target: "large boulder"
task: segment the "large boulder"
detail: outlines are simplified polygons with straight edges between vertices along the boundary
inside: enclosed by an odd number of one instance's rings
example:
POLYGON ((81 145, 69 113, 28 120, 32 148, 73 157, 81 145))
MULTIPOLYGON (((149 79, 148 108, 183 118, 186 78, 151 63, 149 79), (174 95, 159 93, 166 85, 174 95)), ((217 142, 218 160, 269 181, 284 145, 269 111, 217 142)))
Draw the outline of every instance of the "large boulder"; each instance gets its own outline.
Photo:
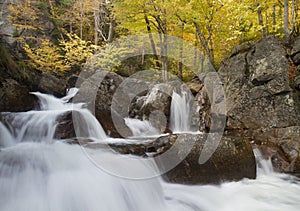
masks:
POLYGON ((286 57, 286 51, 279 38, 267 37, 244 51, 234 54, 228 59, 223 62, 218 72, 224 84, 225 88, 227 108, 227 129, 256 129, 264 127, 269 128, 287 127, 299 124, 299 110, 297 109, 293 91, 290 87, 288 77, 289 63, 286 57))
POLYGON ((55 76, 45 73, 41 73, 39 74, 35 74, 37 75, 36 80, 36 90, 44 93, 51 94, 55 96, 60 97, 65 96, 66 92, 66 84, 65 79, 55 77, 55 76))
POLYGON ((284 46, 279 38, 271 37, 267 37, 254 44, 246 43, 236 48, 228 59, 223 62, 218 72, 224 84, 226 96, 227 112, 226 135, 249 138, 253 142, 253 146, 260 149, 265 158, 270 158, 276 170, 280 172, 284 172, 295 173, 299 172, 299 155, 300 149, 299 142, 300 110, 300 97, 297 84, 298 78, 291 77, 290 72, 297 62, 295 55, 300 51, 298 38, 290 51, 284 46), (294 83, 294 87, 289 85, 294 83))
MULTIPOLYGON (((224 137, 220 137, 220 134, 174 134, 160 137, 154 140, 146 140, 137 142, 117 143, 109 144, 112 149, 122 154, 131 154, 146 157, 154 157, 159 169, 164 173, 164 177, 167 181, 184 184, 208 184, 212 183, 216 184, 225 181, 237 181, 246 178, 254 179, 256 176, 256 162, 249 140, 242 138, 224 137), (209 157, 203 162, 199 162, 200 155, 208 153, 209 157), (216 138, 221 138, 220 143, 216 138)), ((98 148, 105 147, 101 143, 99 144, 86 145, 86 147, 98 148)))
POLYGON ((141 96, 136 96, 130 105, 130 117, 134 118, 145 119, 149 120, 153 126, 157 128, 162 132, 165 132, 169 129, 167 128, 170 115, 170 109, 173 91, 174 87, 170 84, 166 83, 160 83, 149 86, 148 90, 141 96))
POLYGON ((130 105, 129 113, 131 118, 146 119, 150 121, 153 126, 157 128, 163 133, 173 131, 170 127, 171 113, 171 106, 173 98, 173 92, 179 93, 181 96, 185 95, 186 99, 190 99, 189 105, 190 107, 190 114, 186 113, 186 115, 190 115, 191 122, 190 129, 193 131, 204 131, 208 132, 211 127, 211 109, 210 100, 206 89, 205 88, 203 83, 198 78, 194 78, 193 80, 183 84, 177 80, 170 81, 166 83, 149 84, 149 88, 141 95, 136 96, 133 100, 130 105))
MULTIPOLYGON (((169 156, 173 159, 180 159, 181 161, 178 165, 165 174, 166 178, 171 182, 187 184, 194 184, 219 183, 225 181, 237 181, 245 178, 256 179, 256 161, 250 143, 247 139, 228 137, 222 137, 219 143, 207 143, 207 141, 215 142, 217 140, 208 140, 209 134, 200 134, 196 135, 192 134, 178 134, 175 140, 173 139, 174 144, 169 156), (200 155, 208 153, 209 154, 215 149, 215 150, 206 162, 200 164, 200 155), (185 158, 186 150, 192 146, 192 148, 185 158)), ((158 167, 165 166, 159 162, 158 162, 158 167)), ((173 135, 166 137, 171 141, 173 135)), ((219 137, 217 133, 215 138, 219 137)))
POLYGON ((299 139, 300 135, 300 126, 290 126, 292 127, 280 128, 273 128, 265 129, 261 131, 245 131, 239 134, 244 137, 249 137, 253 142, 253 147, 259 149, 262 153, 265 159, 271 159, 275 171, 300 175, 300 143, 299 139))
POLYGON ((125 124, 124 116, 120 115, 119 112, 114 109, 112 105, 114 100, 114 104, 123 107, 124 103, 123 100, 129 99, 128 94, 125 90, 119 90, 124 94, 117 98, 114 98, 114 95, 123 81, 124 79, 120 76, 115 73, 104 71, 99 70, 92 75, 86 78, 78 78, 79 85, 75 83, 79 90, 76 96, 74 97, 73 102, 81 102, 86 103, 87 107, 96 117, 101 124, 107 134, 112 137, 127 137, 131 135, 131 131, 129 129, 125 124))
POLYGON ((36 106, 37 100, 34 96, 29 94, 29 90, 27 86, 21 85, 16 81, 12 79, 5 79, 1 81, 0 82, 0 112, 19 112, 31 110, 36 106))
POLYGON ((297 37, 294 41, 292 45, 291 56, 292 59, 295 65, 299 66, 300 64, 300 36, 298 37, 297 37))

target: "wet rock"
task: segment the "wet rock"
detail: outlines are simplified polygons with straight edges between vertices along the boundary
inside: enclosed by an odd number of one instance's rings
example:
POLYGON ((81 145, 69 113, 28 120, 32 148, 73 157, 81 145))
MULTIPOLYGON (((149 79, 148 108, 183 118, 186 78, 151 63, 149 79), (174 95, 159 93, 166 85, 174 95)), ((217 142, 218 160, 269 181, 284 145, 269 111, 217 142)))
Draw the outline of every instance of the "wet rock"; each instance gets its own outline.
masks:
POLYGON ((45 73, 41 73, 38 78, 38 83, 37 87, 38 91, 40 91, 44 93, 51 94, 55 96, 60 97, 65 96, 66 92, 66 83, 64 79, 60 79, 52 75, 45 73))
POLYGON ((72 139, 68 139, 64 140, 65 143, 73 145, 74 144, 83 146, 87 146, 89 144, 94 142, 94 141, 89 139, 83 138, 74 138, 72 139))
POLYGON ((130 117, 149 120, 153 126, 157 128, 162 132, 169 130, 167 128, 170 115, 170 109, 173 91, 174 87, 172 84, 164 83, 149 85, 149 87, 146 91, 143 96, 137 96, 133 101, 130 106, 129 113, 130 113, 130 117))
POLYGON ((200 78, 195 78, 190 81, 186 83, 186 84, 194 96, 195 95, 196 95, 203 89, 204 85, 199 79, 200 78))
MULTIPOLYGON (((248 140, 241 138, 222 137, 218 146, 214 152, 205 163, 201 164, 199 162, 201 154, 209 153, 214 147, 214 143, 208 144, 209 147, 204 147, 209 134, 201 134, 197 135, 189 134, 181 134, 177 135, 176 144, 173 145, 174 149, 171 153, 170 157, 175 158, 180 158, 181 162, 175 167, 165 174, 166 178, 171 182, 187 184, 194 184, 219 183, 225 181, 237 181, 246 178, 254 179, 256 176, 256 164, 254 155, 250 144, 248 140), (194 143, 194 144, 186 158, 181 156, 185 154, 185 150, 190 146, 187 145, 194 143)), ((158 161, 158 165, 160 168, 160 164, 158 161)))
POLYGON ((120 76, 115 73, 104 71, 99 71, 92 75, 87 78, 82 79, 84 80, 79 87, 79 93, 74 97, 73 102, 82 102, 86 104, 88 109, 93 113, 101 124, 107 134, 112 137, 127 137, 131 135, 131 133, 127 126, 125 125, 124 116, 120 115, 121 111, 116 111, 115 108, 125 109, 124 102, 129 99, 128 94, 125 90, 118 90, 123 93, 118 96, 120 97, 114 97, 114 95, 123 81, 124 79, 120 76))
POLYGON ((66 81, 66 85, 67 89, 69 89, 75 87, 79 87, 84 81, 85 80, 81 77, 77 75, 71 75, 66 81))
MULTIPOLYGON (((154 157, 159 169, 160 169, 164 172, 170 163, 173 167, 164 175, 167 181, 185 184, 196 184, 219 183, 225 181, 237 181, 247 177, 252 179, 256 177, 256 164, 251 145, 247 139, 240 138, 222 137, 222 138, 219 144, 210 139, 213 143, 212 145, 208 144, 208 147, 204 147, 209 136, 216 138, 215 134, 173 134, 160 137, 155 140, 144 140, 140 142, 108 144, 112 149, 122 154, 131 154, 146 157, 154 157), (202 164, 199 164, 199 158, 201 154, 209 153, 216 148, 215 151, 207 161, 202 164), (217 147, 213 146, 215 143, 217 147)), ((89 144, 85 147, 96 148, 106 147, 99 144, 89 144)))
POLYGON ((268 37, 263 39, 259 42, 253 45, 249 51, 235 55, 223 62, 218 72, 223 82, 225 87, 227 110, 227 129, 239 129, 237 128, 251 129, 277 127, 286 127, 299 124, 299 117, 297 107, 297 99, 295 99, 289 84, 288 75, 289 65, 288 60, 285 56, 286 52, 284 47, 281 43, 280 39, 272 37, 268 37))
MULTIPOLYGON (((72 118, 73 112, 71 111, 70 111, 59 117, 57 120, 58 123, 57 124, 55 133, 54 138, 57 139, 69 139, 74 138, 76 137, 76 133, 74 127, 73 120, 73 116, 72 118)), ((75 112, 77 111, 73 111, 75 112)))
POLYGON ((16 81, 12 79, 4 79, 4 80, 0 82, 0 112, 6 112, 4 111, 13 112, 18 112, 32 110, 35 106, 37 104, 37 100, 34 96, 29 94, 29 90, 27 86, 21 85, 16 81))
POLYGON ((297 37, 293 43, 292 46, 291 55, 292 61, 293 59, 294 64, 299 65, 300 65, 300 37, 297 37))
POLYGON ((275 170, 279 172, 292 173, 300 173, 300 167, 299 163, 300 159, 300 143, 299 139, 300 135, 300 126, 291 126, 293 127, 281 128, 273 128, 255 131, 249 131, 243 135, 247 136, 252 139, 254 143, 254 147, 259 149, 262 151, 262 155, 267 159, 271 159, 275 170))
POLYGON ((294 81, 295 87, 297 90, 300 90, 300 75, 296 77, 294 81))

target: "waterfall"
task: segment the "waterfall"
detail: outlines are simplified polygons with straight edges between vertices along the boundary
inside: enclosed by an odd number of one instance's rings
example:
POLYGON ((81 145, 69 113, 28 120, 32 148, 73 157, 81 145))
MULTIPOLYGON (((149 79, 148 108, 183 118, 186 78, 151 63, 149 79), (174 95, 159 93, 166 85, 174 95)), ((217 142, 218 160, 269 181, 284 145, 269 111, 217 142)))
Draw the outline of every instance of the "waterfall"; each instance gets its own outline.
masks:
MULTIPOLYGON (((255 151, 258 167, 258 174, 255 180, 246 179, 236 182, 225 182, 219 185, 184 185, 167 183, 158 177, 142 180, 124 178, 112 174, 97 166, 86 153, 87 150, 100 160, 105 161, 107 165, 122 171, 135 173, 142 172, 151 173, 156 171, 155 163, 147 165, 139 160, 133 164, 123 157, 132 155, 120 155, 103 148, 84 149, 78 145, 70 145, 53 139, 57 118, 67 112, 75 111, 73 117, 79 135, 85 137, 92 137, 99 140, 108 140, 102 128, 93 115, 79 104, 73 104, 69 102, 74 91, 62 99, 39 93, 34 93, 41 101, 41 110, 18 113, 6 113, 11 121, 0 124, 0 210, 7 211, 18 211, 22 210, 39 211, 149 211, 157 210, 162 211, 193 211, 197 210, 214 211, 229 211, 233 210, 248 211, 280 211, 284 210, 295 211, 300 210, 299 196, 300 192, 300 182, 292 176, 273 172, 271 162, 263 159, 259 151, 255 151), (9 130, 6 124, 10 124, 9 130)), ((188 104, 188 96, 182 92, 175 92, 172 104, 179 101, 183 105, 172 110, 181 108, 182 114, 172 118, 184 122, 185 127, 177 125, 179 130, 188 130, 189 122, 184 120, 189 112, 188 104)), ((152 125, 145 122, 127 120, 128 125, 137 125, 137 134, 142 134, 152 125)))
POLYGON ((86 109, 81 107, 84 105, 82 103, 74 104, 68 102, 74 97, 78 90, 74 88, 69 90, 68 94, 64 97, 60 99, 53 96, 37 92, 31 93, 38 97, 40 105, 39 104, 40 110, 33 110, 28 112, 14 113, 7 114, 11 120, 9 123, 12 128, 14 128, 13 134, 15 143, 24 142, 45 142, 49 143, 54 141, 54 137, 56 129, 57 123, 58 118, 67 113, 72 111, 72 118, 75 128, 77 137, 92 138, 99 141, 106 139, 106 135, 102 127, 94 116, 86 109))
POLYGON ((4 124, 0 122, 0 147, 8 147, 12 145, 13 145, 13 138, 11 134, 7 128, 3 125, 4 124))
POLYGON ((259 175, 266 175, 273 174, 274 172, 274 171, 271 160, 269 159, 265 159, 261 153, 258 149, 254 149, 253 151, 254 153, 257 165, 258 176, 259 175))
POLYGON ((192 94, 188 91, 184 89, 180 88, 182 89, 175 90, 173 91, 171 104, 170 119, 170 127, 173 132, 190 132, 191 130, 191 116, 192 98, 192 94))
POLYGON ((151 123, 150 122, 146 120, 142 120, 130 118, 125 118, 125 123, 129 128, 131 131, 133 135, 133 136, 138 137, 152 136, 156 136, 160 134, 160 132, 157 128, 153 127, 151 123))

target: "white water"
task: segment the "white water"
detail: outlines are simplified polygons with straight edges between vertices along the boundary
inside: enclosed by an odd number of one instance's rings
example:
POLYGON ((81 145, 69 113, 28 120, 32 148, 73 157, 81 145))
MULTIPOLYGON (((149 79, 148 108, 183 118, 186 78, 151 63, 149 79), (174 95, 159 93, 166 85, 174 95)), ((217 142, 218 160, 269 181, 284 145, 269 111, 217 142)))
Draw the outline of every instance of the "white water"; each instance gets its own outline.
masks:
MULTIPOLYGON (((300 211, 300 182, 290 176, 273 172, 271 162, 261 159, 259 152, 255 151, 259 168, 257 179, 253 180, 245 179, 238 182, 227 182, 220 185, 198 185, 190 186, 166 183, 160 177, 146 180, 136 180, 124 179, 111 175, 100 169, 89 159, 80 146, 69 145, 51 139, 51 126, 55 127, 54 119, 63 112, 69 111, 72 106, 79 106, 69 104, 65 101, 43 95, 39 95, 44 100, 44 108, 53 110, 33 111, 17 114, 12 114, 15 119, 15 126, 21 128, 12 134, 1 122, 0 126, 1 138, 0 142, 3 147, 0 152, 0 210, 7 211, 144 211, 152 210, 165 211, 225 211, 229 210, 250 211, 300 211), (38 132, 46 127, 45 132, 38 132)), ((155 171, 155 166, 145 166, 137 161, 134 165, 124 162, 123 155, 117 155, 102 149, 91 149, 92 153, 97 155, 98 159, 113 160, 111 164, 115 168, 133 172, 148 172, 155 171)), ((89 112, 78 107, 79 112, 85 117, 85 125, 97 125, 86 130, 84 125, 82 129, 86 136, 97 137, 103 135, 92 131, 100 129, 89 112)))
POLYGON ((12 145, 13 145, 13 141, 14 139, 10 132, 9 131, 3 124, 4 123, 0 122, 0 148, 3 147, 8 147, 12 145))
POLYGON ((170 118, 170 129, 174 132, 190 132, 191 130, 191 116, 192 98, 191 92, 183 89, 178 89, 180 90, 174 90, 172 95, 171 108, 170 113, 171 111, 170 118))
POLYGON ((124 118, 125 122, 126 125, 128 126, 132 133, 134 137, 154 136, 156 136, 160 134, 160 132, 157 128, 153 127, 151 123, 150 122, 146 120, 142 120, 130 118, 124 118))
POLYGON ((76 132, 77 137, 83 137, 92 138, 99 141, 104 140, 107 138, 105 133, 102 127, 94 116, 86 109, 82 108, 83 104, 77 104, 67 103, 77 93, 77 89, 71 89, 67 95, 67 96, 60 99, 50 95, 44 94, 37 92, 31 93, 38 97, 40 101, 40 106, 41 110, 34 110, 27 112, 17 113, 13 113, 9 114, 13 120, 10 123, 14 131, 14 143, 25 142, 41 142, 41 140, 48 143, 53 142, 54 135, 56 130, 57 120, 63 115, 72 112, 72 116, 76 132))

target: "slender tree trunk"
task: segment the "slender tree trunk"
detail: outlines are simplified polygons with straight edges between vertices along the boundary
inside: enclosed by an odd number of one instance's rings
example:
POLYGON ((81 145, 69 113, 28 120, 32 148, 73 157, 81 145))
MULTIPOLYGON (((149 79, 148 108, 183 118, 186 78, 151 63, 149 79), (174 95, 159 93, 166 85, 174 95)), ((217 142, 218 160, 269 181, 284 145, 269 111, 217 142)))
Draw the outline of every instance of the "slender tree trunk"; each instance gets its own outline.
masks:
POLYGON ((289 26, 289 0, 284 0, 284 31, 285 39, 288 40, 289 38, 290 33, 289 26))
POLYGON ((83 12, 84 14, 83 9, 83 0, 80 0, 80 39, 84 38, 83 37, 83 12))
POLYGON ((180 43, 179 58, 179 62, 178 67, 180 80, 183 80, 183 41, 184 29, 185 25, 184 21, 181 21, 181 39, 180 43))
POLYGON ((109 28, 107 42, 109 43, 113 41, 114 33, 115 24, 115 20, 112 18, 111 17, 109 24, 109 28))
POLYGON ((277 31, 276 30, 276 23, 277 25, 276 18, 276 5, 273 5, 272 10, 272 22, 273 26, 272 29, 273 27, 273 32, 277 31))
POLYGON ((293 33, 295 29, 296 16, 295 13, 296 1, 294 0, 292 0, 292 9, 291 7, 292 11, 292 15, 291 13, 292 17, 291 29, 291 33, 293 33))
POLYGON ((210 53, 208 44, 204 36, 201 31, 199 24, 196 22, 194 22, 194 25, 196 29, 197 35, 197 36, 199 39, 202 46, 205 50, 206 55, 209 57, 210 53))
POLYGON ((161 66, 159 62, 159 58, 157 52, 154 40, 152 34, 151 25, 150 27, 150 22, 147 15, 144 15, 144 19, 146 23, 148 34, 151 46, 153 52, 153 56, 155 60, 155 63, 157 68, 161 68, 161 66))
POLYGON ((258 9, 257 12, 259 25, 262 27, 261 32, 262 37, 265 37, 265 32, 264 25, 263 21, 262 8, 260 8, 258 4, 259 9, 258 7, 258 9))
POLYGON ((163 34, 163 56, 164 54, 163 59, 163 71, 164 75, 163 80, 166 81, 168 80, 168 56, 167 49, 168 51, 167 41, 168 43, 167 38, 167 34, 165 34, 167 33, 163 34))
POLYGON ((265 31, 266 35, 269 35, 269 22, 268 15, 266 12, 265 17, 266 22, 265 27, 265 31))
POLYGON ((195 45, 194 52, 194 67, 197 67, 198 63, 198 51, 197 46, 198 48, 198 44, 197 40, 198 42, 197 30, 195 33, 195 40, 194 47, 195 45))
POLYGON ((94 43, 97 47, 99 38, 98 36, 99 26, 98 28, 99 22, 99 2, 96 0, 94 3, 94 43))
POLYGON ((209 34, 208 38, 209 48, 209 58, 211 62, 214 66, 215 63, 214 52, 213 40, 212 37, 213 33, 212 26, 213 25, 209 24, 208 29, 209 34))

